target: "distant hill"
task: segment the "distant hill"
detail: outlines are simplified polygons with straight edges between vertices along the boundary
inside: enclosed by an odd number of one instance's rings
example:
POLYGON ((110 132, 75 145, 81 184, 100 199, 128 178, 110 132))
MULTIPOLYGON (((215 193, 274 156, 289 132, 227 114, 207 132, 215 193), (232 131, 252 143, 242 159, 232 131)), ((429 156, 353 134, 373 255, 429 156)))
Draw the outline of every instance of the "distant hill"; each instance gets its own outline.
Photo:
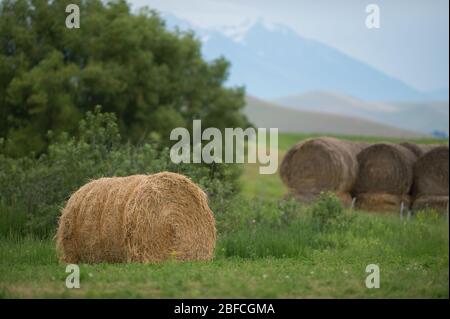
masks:
POLYGON ((330 114, 306 111, 300 111, 284 107, 258 99, 249 95, 246 99, 246 106, 244 110, 250 121, 258 127, 278 127, 280 132, 291 132, 314 133, 333 134, 390 137, 411 138, 423 137, 424 134, 397 128, 381 124, 365 119, 355 117, 330 114))
POLYGON ((401 81, 388 75, 383 72, 332 47, 311 39, 304 38, 294 31, 285 26, 269 24, 262 20, 252 22, 234 27, 225 27, 213 29, 207 29, 196 27, 172 15, 164 14, 169 27, 175 28, 177 26, 182 30, 188 30, 192 29, 203 43, 202 51, 206 59, 211 60, 224 55, 232 64, 228 85, 245 85, 248 94, 265 99, 272 99, 288 95, 301 94, 314 90, 339 92, 365 100, 400 101, 417 101, 435 99, 448 101, 448 88, 432 92, 421 92, 401 81))
MULTIPOLYGON (((177 27, 181 30, 193 30, 203 43, 202 52, 206 59, 211 60, 224 55, 231 63, 230 76, 227 85, 244 85, 248 94, 264 100, 272 100, 276 104, 300 111, 311 111, 322 120, 328 114, 340 115, 339 119, 334 117, 338 123, 344 123, 348 116, 358 118, 357 123, 347 128, 353 131, 363 119, 374 125, 385 125, 391 128, 397 127, 409 132, 420 132, 426 134, 437 132, 444 135, 449 133, 448 88, 444 88, 431 92, 420 92, 405 83, 386 74, 331 47, 316 41, 304 38, 285 26, 271 25, 261 20, 233 27, 224 27, 212 29, 199 28, 172 15, 163 14, 170 29, 177 27)), ((280 124, 289 123, 289 130, 297 130, 292 120, 284 117, 280 124)), ((337 124, 330 124, 330 130, 347 130, 344 126, 337 128, 337 124)), ((257 120, 263 121, 263 116, 254 115, 257 120)), ((305 122, 304 127, 310 127, 310 131, 318 126, 311 127, 305 122)), ((403 134, 403 130, 398 130, 394 135, 403 134)), ((308 113, 302 113, 304 117, 313 115, 308 113)), ((277 118, 277 114, 270 114, 272 118, 277 118)), ((319 128, 326 129, 326 125, 319 128)), ((360 126, 359 131, 365 129, 360 126)))
POLYGON ((324 112, 331 114, 338 114, 346 116, 355 116, 412 131, 417 131, 429 134, 435 131, 445 132, 448 136, 449 130, 449 103, 436 101, 410 102, 368 102, 338 93, 331 92, 315 91, 296 96, 292 96, 281 98, 274 100, 275 103, 297 110, 306 111, 324 112))

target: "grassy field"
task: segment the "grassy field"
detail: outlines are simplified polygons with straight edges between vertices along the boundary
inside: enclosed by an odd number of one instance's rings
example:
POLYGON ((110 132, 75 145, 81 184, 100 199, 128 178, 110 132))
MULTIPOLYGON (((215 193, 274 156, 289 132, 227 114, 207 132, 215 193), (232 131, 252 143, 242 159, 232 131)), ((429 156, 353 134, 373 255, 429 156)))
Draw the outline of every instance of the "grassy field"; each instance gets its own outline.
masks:
POLYGON ((349 298, 390 298, 448 298, 448 225, 441 217, 417 219, 409 222, 401 222, 396 218, 371 216, 362 214, 354 220, 348 230, 316 232, 307 221, 300 219, 287 227, 271 228, 256 224, 252 229, 245 229, 219 237, 215 260, 211 262, 199 262, 179 263, 173 261, 157 265, 122 264, 116 265, 81 265, 81 289, 66 289, 65 284, 65 266, 57 262, 53 242, 49 240, 23 239, 17 240, 11 239, 0 242, 0 296, 5 298, 16 297, 24 298, 49 297, 97 297, 193 298, 238 297, 269 298, 326 298, 330 297, 349 298), (377 264, 380 268, 380 289, 367 289, 365 285, 365 267, 369 264, 377 264))
MULTIPOLYGON (((192 262, 182 263, 171 261, 155 265, 123 264, 80 265, 81 270, 80 289, 67 289, 65 285, 66 274, 65 265, 58 263, 53 239, 19 238, 13 235, 0 240, 0 298, 45 298, 49 297, 66 298, 134 298, 214 298, 218 297, 245 298, 449 298, 449 243, 448 222, 445 217, 430 213, 421 213, 410 220, 400 220, 396 214, 390 216, 347 211, 338 219, 334 220, 326 227, 322 227, 309 208, 291 203, 280 204, 278 200, 284 195, 285 191, 277 175, 258 175, 257 165, 248 165, 242 178, 244 199, 227 210, 227 216, 216 210, 219 234, 214 261, 208 262, 192 262), (380 268, 380 289, 369 289, 365 287, 366 267, 370 264, 377 264, 380 268)), ((294 135, 281 135, 280 140, 280 158, 289 146, 306 136, 294 135)))

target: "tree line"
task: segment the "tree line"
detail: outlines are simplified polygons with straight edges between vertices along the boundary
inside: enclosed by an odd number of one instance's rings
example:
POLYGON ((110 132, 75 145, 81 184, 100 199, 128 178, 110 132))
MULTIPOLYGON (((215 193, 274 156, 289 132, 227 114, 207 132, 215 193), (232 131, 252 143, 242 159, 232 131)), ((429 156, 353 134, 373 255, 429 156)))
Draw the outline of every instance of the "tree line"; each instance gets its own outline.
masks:
POLYGON ((129 5, 123 0, 105 2, 98 0, 3 0, 0 5, 0 152, 7 156, 20 157, 33 153, 38 155, 46 152, 51 139, 48 132, 77 134, 77 125, 86 112, 94 109, 96 105, 101 105, 103 110, 116 115, 123 142, 142 143, 151 139, 168 145, 170 131, 175 127, 190 128, 193 119, 201 119, 204 125, 222 129, 226 127, 243 127, 249 124, 242 112, 244 103, 244 88, 227 88, 225 84, 230 64, 222 57, 212 61, 205 61, 201 53, 201 43, 192 32, 169 30, 161 17, 154 11, 144 8, 133 14, 129 5), (80 7, 81 25, 80 29, 68 29, 65 24, 66 15, 65 8, 71 2, 80 7))

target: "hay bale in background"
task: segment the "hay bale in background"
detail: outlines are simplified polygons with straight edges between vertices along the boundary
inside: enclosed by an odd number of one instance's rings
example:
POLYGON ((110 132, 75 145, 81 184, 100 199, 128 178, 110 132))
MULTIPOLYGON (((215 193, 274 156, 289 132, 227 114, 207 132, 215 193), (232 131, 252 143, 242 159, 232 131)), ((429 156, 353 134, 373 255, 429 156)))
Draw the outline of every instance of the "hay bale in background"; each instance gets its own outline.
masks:
POLYGON ((410 150, 417 158, 423 155, 426 151, 421 145, 415 143, 407 142, 403 142, 398 145, 400 145, 410 150))
POLYGON ((402 146, 390 143, 377 143, 366 148, 358 155, 359 169, 359 174, 353 191, 355 194, 372 193, 384 193, 396 195, 404 195, 408 194, 411 188, 413 179, 413 166, 416 160, 416 156, 409 150, 402 146))
POLYGON ((405 211, 410 207, 411 199, 409 195, 394 195, 383 193, 366 193, 364 194, 359 194, 356 199, 355 204, 355 208, 361 210, 370 212, 373 211, 385 213, 399 212, 401 208, 402 202, 404 205, 405 211))
POLYGON ((293 146, 287 153, 280 166, 280 176, 291 192, 299 201, 309 202, 313 200, 322 192, 332 192, 342 199, 345 204, 351 203, 350 193, 357 178, 358 170, 357 154, 369 144, 346 141, 343 141, 329 137, 309 139, 293 146))
POLYGON ((60 261, 71 263, 84 262, 88 263, 109 262, 141 262, 146 263, 163 261, 167 259, 188 260, 208 260, 212 258, 216 238, 215 221, 212 213, 208 206, 206 194, 197 186, 187 178, 178 174, 165 172, 152 175, 138 175, 126 177, 102 178, 88 183, 72 195, 62 213, 56 237, 60 261))
POLYGON ((439 211, 446 212, 449 193, 449 148, 446 144, 441 146, 436 147, 418 159, 414 166, 414 182, 412 192, 414 199, 413 209, 416 210, 422 209, 427 207, 435 209, 439 211))
POLYGON ((439 146, 440 145, 432 144, 419 144, 408 142, 403 142, 398 145, 400 145, 408 149, 415 154, 417 158, 421 157, 421 156, 435 148, 439 146))
POLYGON ((429 195, 434 196, 448 196, 449 192, 449 147, 444 145, 435 148, 418 159, 414 166, 414 177, 413 196, 419 196, 429 195))
POLYGON ((415 199, 412 206, 412 209, 417 212, 418 211, 431 209, 441 213, 445 213, 448 212, 449 206, 449 196, 423 196, 415 199))
POLYGON ((372 211, 385 211, 388 209, 395 211, 399 210, 402 202, 407 203, 409 202, 408 196, 412 187, 413 179, 413 166, 417 158, 410 150, 400 145, 389 143, 377 143, 366 148, 358 155, 359 169, 359 174, 353 192, 357 199, 357 207, 372 211))
POLYGON ((293 146, 288 150, 284 156, 279 168, 279 174, 284 184, 287 186, 289 182, 289 177, 291 168, 290 167, 292 158, 301 147, 304 143, 304 141, 299 143, 298 143, 293 146))

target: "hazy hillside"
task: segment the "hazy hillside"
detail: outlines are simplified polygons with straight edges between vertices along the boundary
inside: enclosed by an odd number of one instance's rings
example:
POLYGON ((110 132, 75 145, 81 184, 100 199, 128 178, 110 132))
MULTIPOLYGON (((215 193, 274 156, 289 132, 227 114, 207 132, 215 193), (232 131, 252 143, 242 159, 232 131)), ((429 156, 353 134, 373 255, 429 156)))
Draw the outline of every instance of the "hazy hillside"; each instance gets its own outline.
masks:
POLYGON ((238 26, 212 29, 199 28, 172 15, 164 15, 169 27, 195 31, 197 37, 203 42, 202 51, 204 56, 211 60, 223 55, 232 63, 228 85, 244 85, 248 94, 264 100, 272 100, 277 104, 298 110, 340 115, 345 118, 349 116, 407 130, 429 134, 435 131, 443 132, 448 135, 449 130, 448 89, 444 88, 433 92, 421 92, 390 76, 327 45, 302 37, 287 27, 268 24, 261 20, 238 26))
POLYGON ((294 132, 354 135, 377 136, 396 137, 411 138, 424 136, 423 134, 391 127, 368 120, 355 117, 336 115, 305 111, 299 111, 287 108, 252 97, 246 97, 247 104, 245 110, 246 115, 249 117, 250 121, 258 127, 278 127, 280 132, 294 132))
POLYGON ((210 60, 224 55, 232 64, 229 81, 229 85, 245 85, 248 94, 265 99, 271 99, 294 94, 300 94, 313 90, 320 90, 340 92, 366 100, 390 100, 413 101, 433 99, 443 99, 448 100, 448 89, 437 92, 420 92, 399 80, 394 78, 323 43, 302 37, 292 30, 284 26, 276 25, 271 25, 261 20, 236 27, 227 27, 215 29, 204 29, 193 26, 187 22, 170 15, 164 15, 170 27, 178 26, 182 30, 194 30, 203 43, 202 51, 205 57, 210 60))
POLYGON ((429 134, 437 130, 449 134, 449 103, 433 101, 423 102, 368 102, 338 93, 330 92, 320 92, 316 91, 297 96, 291 96, 274 100, 276 103, 298 110, 302 110, 361 117, 385 124, 409 130, 423 132, 429 134))

